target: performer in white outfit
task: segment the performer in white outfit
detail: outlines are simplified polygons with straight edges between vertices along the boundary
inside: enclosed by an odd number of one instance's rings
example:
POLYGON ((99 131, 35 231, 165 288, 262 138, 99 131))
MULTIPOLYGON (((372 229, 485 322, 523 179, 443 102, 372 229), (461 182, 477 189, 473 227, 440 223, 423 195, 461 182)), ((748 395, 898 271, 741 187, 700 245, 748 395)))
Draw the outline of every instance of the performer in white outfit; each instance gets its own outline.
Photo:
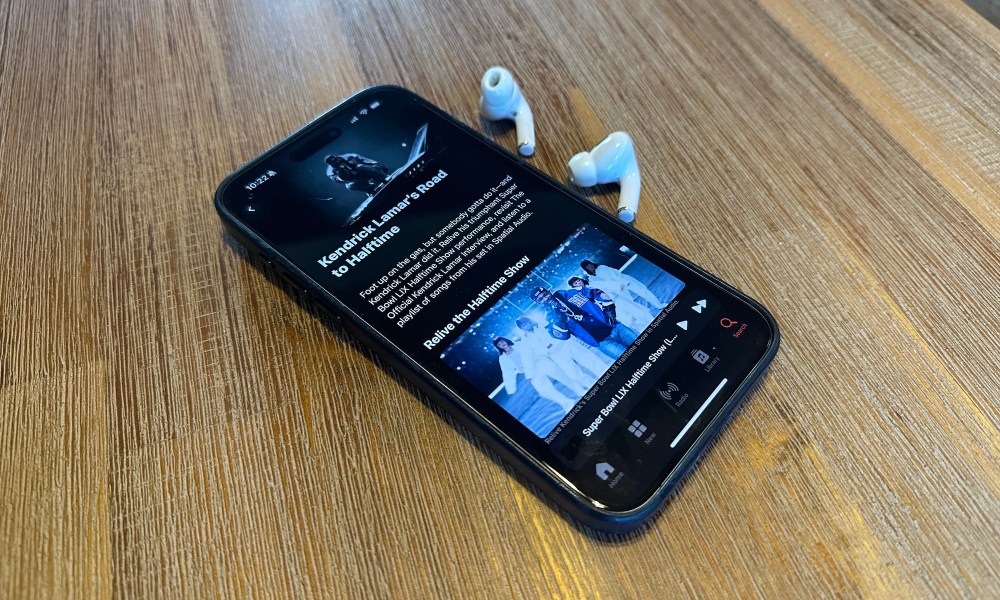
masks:
POLYGON ((576 403, 577 399, 570 398, 558 390, 552 383, 552 376, 570 378, 559 369, 551 359, 535 361, 530 357, 522 354, 516 350, 512 341, 503 337, 497 337, 493 342, 499 354, 499 363, 505 389, 508 394, 514 394, 517 390, 517 372, 523 373, 539 396, 560 406, 564 412, 569 412, 576 403))
POLYGON ((561 339, 553 337, 548 331, 541 327, 530 317, 523 316, 516 319, 515 324, 523 333, 524 343, 548 355, 565 372, 575 377, 576 385, 585 388, 578 392, 582 396, 593 382, 597 380, 608 367, 600 358, 585 345, 577 343, 570 339, 561 339))
POLYGON ((606 292, 617 300, 619 296, 633 294, 649 303, 657 312, 665 308, 666 304, 662 303, 656 295, 637 279, 606 265, 599 265, 589 260, 585 260, 580 263, 581 267, 590 277, 590 285, 606 292))

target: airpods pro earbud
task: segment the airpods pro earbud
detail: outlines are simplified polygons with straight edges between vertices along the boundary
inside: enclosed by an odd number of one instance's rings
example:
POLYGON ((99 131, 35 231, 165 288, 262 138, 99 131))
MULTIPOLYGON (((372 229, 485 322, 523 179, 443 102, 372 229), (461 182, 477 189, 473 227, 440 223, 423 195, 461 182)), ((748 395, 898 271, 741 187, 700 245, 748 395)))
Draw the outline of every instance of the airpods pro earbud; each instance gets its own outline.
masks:
POLYGON ((533 116, 530 108, 511 73, 502 67, 492 67, 484 73, 481 82, 482 95, 480 105, 482 115, 489 120, 514 119, 519 153, 525 156, 531 156, 535 148, 535 138, 533 116))
POLYGON ((590 152, 582 152, 572 157, 568 164, 570 172, 570 182, 582 187, 589 187, 598 183, 602 184, 618 182, 620 186, 620 198, 617 211, 619 219, 625 222, 630 222, 634 220, 638 205, 641 181, 633 141, 627 133, 619 131, 609 135, 590 152))

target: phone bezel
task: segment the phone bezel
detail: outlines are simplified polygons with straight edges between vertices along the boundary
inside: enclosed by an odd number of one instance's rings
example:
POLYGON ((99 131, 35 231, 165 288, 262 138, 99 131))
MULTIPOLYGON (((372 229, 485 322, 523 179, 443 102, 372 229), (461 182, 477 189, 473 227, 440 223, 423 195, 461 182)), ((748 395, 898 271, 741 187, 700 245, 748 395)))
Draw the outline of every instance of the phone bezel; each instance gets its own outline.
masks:
POLYGON ((624 531, 635 527, 653 513, 679 482, 719 431, 776 354, 780 341, 778 326, 772 315, 756 301, 648 236, 624 224, 520 158, 501 147, 413 92, 397 86, 383 85, 364 89, 317 116, 295 132, 231 173, 217 188, 214 199, 217 211, 230 234, 246 247, 257 249, 282 272, 290 275, 303 286, 308 294, 336 318, 345 324, 350 332, 378 351, 395 368, 406 374, 423 392, 443 405, 508 461, 518 465, 534 483, 565 507, 576 518, 593 527, 608 531, 624 531), (609 228, 619 236, 636 239, 654 251, 679 264, 744 304, 763 319, 769 329, 767 348, 745 378, 732 391, 683 452, 680 458, 643 502, 627 510, 610 509, 576 487, 572 482, 487 418, 450 388, 448 384, 398 346, 321 285, 243 222, 226 204, 230 185, 258 165, 308 135, 327 120, 370 95, 389 92, 407 94, 443 119, 510 159, 562 192, 568 201, 576 202, 592 214, 603 228, 609 228))

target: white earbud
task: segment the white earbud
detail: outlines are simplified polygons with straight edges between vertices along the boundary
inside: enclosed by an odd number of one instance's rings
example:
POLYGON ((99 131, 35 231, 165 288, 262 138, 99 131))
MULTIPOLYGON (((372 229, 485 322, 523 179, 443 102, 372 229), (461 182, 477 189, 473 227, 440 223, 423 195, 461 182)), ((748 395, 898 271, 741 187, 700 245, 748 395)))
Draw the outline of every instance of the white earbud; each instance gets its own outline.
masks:
POLYGON ((514 119, 519 153, 525 156, 531 156, 535 148, 535 137, 533 117, 531 110, 512 75, 509 71, 501 67, 492 67, 484 73, 481 82, 482 95, 480 105, 482 115, 489 120, 514 119))
POLYGON ((570 181, 576 185, 584 187, 615 182, 620 184, 620 198, 617 211, 619 219, 625 222, 630 222, 634 220, 638 205, 641 182, 633 141, 627 133, 619 131, 609 135, 590 152, 582 152, 572 157, 568 164, 570 172, 570 181))

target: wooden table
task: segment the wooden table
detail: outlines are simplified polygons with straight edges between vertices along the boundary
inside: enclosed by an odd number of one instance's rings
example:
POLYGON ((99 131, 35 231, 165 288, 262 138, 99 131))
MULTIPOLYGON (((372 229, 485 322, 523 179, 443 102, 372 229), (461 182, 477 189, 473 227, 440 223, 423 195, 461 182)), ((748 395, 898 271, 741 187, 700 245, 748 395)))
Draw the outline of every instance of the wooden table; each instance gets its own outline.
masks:
MULTIPOLYGON (((411 2, 14 2, 0 6, 0 310, 0 597, 587 597, 999 597, 1000 587, 1000 32, 956 0, 886 3, 857 0, 761 0, 757 2, 560 3, 418 0, 411 2), (782 323, 783 346, 766 378, 657 520, 636 534, 611 538, 574 526, 477 441, 345 334, 269 282, 223 234, 210 198, 224 175, 352 91, 377 82, 402 83, 512 148, 512 128, 482 123, 477 113, 479 75, 495 62, 513 70, 534 107, 540 139, 534 164, 562 179, 567 157, 621 128, 636 139, 644 183, 637 227, 763 301, 782 323)), ((591 196, 610 209, 614 188, 591 196)))

